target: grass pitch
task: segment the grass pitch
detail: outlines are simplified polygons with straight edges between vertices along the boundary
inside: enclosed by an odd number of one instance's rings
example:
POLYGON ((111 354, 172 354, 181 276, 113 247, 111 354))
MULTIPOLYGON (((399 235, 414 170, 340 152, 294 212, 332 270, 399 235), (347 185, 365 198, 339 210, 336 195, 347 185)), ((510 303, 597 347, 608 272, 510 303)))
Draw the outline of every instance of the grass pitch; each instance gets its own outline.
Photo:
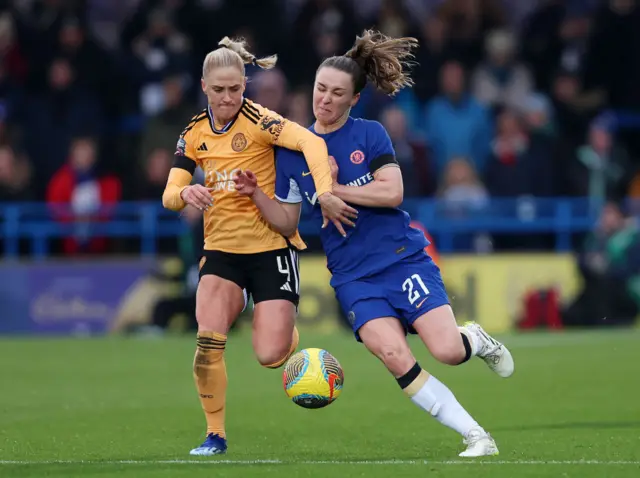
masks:
POLYGON ((253 358, 248 334, 231 335, 226 353, 230 386, 227 401, 228 454, 220 458, 193 459, 187 452, 202 441, 203 418, 190 374, 195 342, 193 338, 142 339, 0 339, 0 477, 190 477, 202 475, 221 477, 457 477, 492 478, 533 477, 640 477, 640 381, 639 377, 640 334, 636 331, 524 334, 504 338, 516 359, 516 374, 507 380, 494 376, 479 359, 457 368, 436 364, 417 340, 411 342, 422 366, 448 385, 473 416, 496 438, 501 454, 493 458, 464 462, 456 456, 463 448, 460 438, 413 405, 379 363, 348 335, 321 336, 302 333, 301 347, 324 347, 338 358, 345 369, 345 387, 339 400, 323 410, 303 410, 288 400, 282 389, 281 372, 262 369, 253 358))

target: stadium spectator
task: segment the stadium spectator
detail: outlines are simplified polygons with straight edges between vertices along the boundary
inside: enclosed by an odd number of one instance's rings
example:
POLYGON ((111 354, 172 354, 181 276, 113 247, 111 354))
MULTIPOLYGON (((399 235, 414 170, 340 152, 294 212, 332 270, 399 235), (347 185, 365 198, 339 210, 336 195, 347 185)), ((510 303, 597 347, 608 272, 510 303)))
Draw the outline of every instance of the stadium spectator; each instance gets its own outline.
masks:
POLYGON ((449 35, 449 45, 453 52, 454 56, 464 64, 465 68, 470 70, 476 67, 482 58, 482 39, 487 32, 504 26, 506 21, 505 11, 498 0, 445 0, 436 10, 437 14, 445 21, 449 35))
POLYGON ((583 290, 565 312, 563 319, 566 325, 575 326, 607 326, 632 324, 640 308, 640 233, 636 220, 626 217, 618 204, 610 201, 603 207, 597 227, 587 238, 578 256, 578 264, 584 283, 583 290))
POLYGON ((475 71, 472 78, 472 93, 481 103, 491 108, 507 107, 513 109, 522 108, 528 96, 532 92, 533 82, 528 68, 516 60, 517 46, 515 37, 511 32, 504 30, 497 30, 490 33, 486 39, 486 59, 475 71))
POLYGON ((173 162, 174 149, 154 148, 145 159, 143 167, 142 177, 136 183, 135 195, 137 199, 156 201, 161 198, 165 187, 167 178, 173 162))
POLYGON ((194 82, 190 74, 193 68, 193 62, 190 39, 176 28, 172 20, 166 11, 162 9, 156 9, 149 14, 147 29, 134 40, 131 46, 133 55, 130 65, 133 79, 140 84, 140 102, 142 110, 145 114, 151 116, 160 112, 164 108, 163 79, 168 75, 174 76, 181 75, 185 82, 194 82))
POLYGON ((92 222, 96 220, 104 220, 109 217, 105 207, 115 205, 121 198, 121 184, 119 179, 113 176, 101 174, 97 166, 97 147, 95 142, 92 138, 84 137, 77 137, 72 141, 67 164, 63 165, 53 176, 48 184, 47 191, 47 201, 51 206, 57 219, 62 222, 75 222, 74 234, 63 241, 63 250, 66 254, 91 253, 105 252, 107 248, 107 241, 103 238, 92 238, 90 234, 92 222))
POLYGON ((525 125, 531 134, 550 139, 556 137, 556 125, 554 119, 552 106, 548 97, 542 93, 531 93, 526 98, 521 108, 525 125))
POLYGON ((559 127, 559 133, 569 141, 578 142, 582 140, 590 122, 601 108, 602 99, 599 93, 591 94, 583 90, 580 77, 577 73, 561 69, 554 78, 552 86, 552 101, 559 127))
POLYGON ((439 93, 439 72, 446 61, 452 56, 448 44, 446 24, 443 20, 433 14, 427 18, 423 23, 421 31, 421 47, 416 53, 416 60, 418 64, 416 68, 414 91, 416 95, 421 102, 429 101, 439 93))
POLYGON ((411 36, 415 36, 414 27, 411 14, 407 7, 402 0, 381 0, 377 17, 375 23, 380 32, 388 36, 398 38, 411 36))
POLYGON ((111 59, 92 39, 87 33, 81 19, 75 16, 65 17, 59 31, 57 41, 47 47, 52 48, 52 56, 57 55, 67 60, 73 67, 76 73, 76 83, 84 88, 105 93, 105 99, 113 99, 116 94, 113 87, 111 59))
POLYGON ((425 112, 425 129, 427 141, 434 155, 434 165, 437 173, 441 174, 447 162, 457 156, 463 156, 468 158, 479 172, 483 172, 489 154, 493 127, 491 118, 487 110, 472 96, 468 93, 465 83, 465 74, 462 64, 451 60, 443 66, 440 72, 440 82, 442 94, 428 103, 425 112))
POLYGON ((54 172, 65 163, 71 141, 74 136, 81 135, 99 136, 103 132, 104 120, 98 98, 91 89, 85 88, 78 84, 75 69, 66 59, 57 58, 50 65, 48 73, 49 88, 44 93, 33 95, 28 98, 23 125, 28 125, 29 135, 24 137, 25 146, 34 165, 35 185, 45 185, 54 172))
POLYGON ((181 131, 184 127, 185 118, 189 118, 196 107, 185 94, 186 86, 181 76, 169 76, 163 79, 159 110, 147 122, 141 138, 140 158, 143 159, 149 156, 154 149, 159 148, 175 151, 175 137, 176 131, 181 131))
POLYGON ((391 139, 396 153, 396 157, 403 175, 404 196, 408 198, 432 195, 435 189, 435 176, 432 172, 429 163, 426 146, 422 140, 410 136, 406 116, 400 108, 392 106, 385 110, 382 115, 381 120, 391 139))
POLYGON ((255 102, 273 111, 286 111, 288 101, 287 97, 288 89, 287 80, 282 71, 277 68, 270 70, 264 70, 257 72, 251 77, 251 81, 247 86, 248 91, 247 95, 254 99, 255 102))
POLYGON ((15 22, 12 15, 5 11, 0 17, 0 55, 2 63, 2 76, 6 78, 10 84, 19 84, 25 82, 28 71, 28 62, 24 52, 16 36, 16 31, 15 22))
MULTIPOLYGON (((565 0, 546 0, 523 21, 523 28, 520 32, 523 59, 532 69, 536 89, 543 91, 549 91, 552 83, 550 73, 558 69, 562 50, 562 42, 559 34, 561 25, 566 15, 565 0)), ((521 0, 515 0, 522 4, 521 0)))
POLYGON ((616 142, 614 135, 615 122, 613 118, 608 115, 601 115, 591 123, 587 138, 587 143, 576 149, 575 155, 569 166, 568 176, 571 186, 571 193, 576 196, 587 197, 591 200, 592 206, 599 207, 609 198, 621 199, 627 194, 630 178, 631 168, 629 156, 625 148, 616 142))
POLYGON ((516 197, 524 195, 543 196, 552 196, 554 192, 553 161, 552 152, 547 142, 533 142, 531 137, 524 127, 522 120, 517 113, 506 109, 497 118, 497 134, 491 145, 491 154, 486 173, 486 183, 492 196, 501 197, 516 197))
POLYGON ((7 145, 0 147, 0 202, 24 201, 33 200, 33 195, 29 185, 31 171, 28 161, 23 157, 18 157, 13 149, 7 145))
MULTIPOLYGON (((476 216, 485 212, 489 204, 489 197, 488 192, 473 166, 466 158, 459 157, 447 162, 436 197, 440 200, 439 210, 449 219, 462 219, 476 216)), ((486 235, 481 231, 477 234, 456 234, 453 239, 454 248, 466 251, 479 249, 481 243, 486 242, 486 235)))
POLYGON ((615 108, 634 109, 640 108, 640 63, 637 53, 640 49, 640 6, 636 0, 609 0, 603 1, 593 16, 593 27, 586 54, 585 63, 585 83, 588 88, 603 88, 610 105, 615 108))
POLYGON ((359 30, 352 6, 347 2, 339 0, 307 0, 302 6, 295 20, 291 30, 290 38, 294 38, 295 47, 287 46, 286 57, 286 63, 289 67, 288 76, 293 85, 308 84, 310 78, 314 77, 315 70, 321 60, 338 52, 347 50, 354 33, 359 30))
POLYGON ((453 158, 446 166, 438 193, 438 197, 442 199, 443 207, 447 212, 448 215, 461 215, 465 216, 480 211, 487 206, 489 197, 486 187, 482 183, 472 165, 467 159, 461 157, 459 158, 453 158))

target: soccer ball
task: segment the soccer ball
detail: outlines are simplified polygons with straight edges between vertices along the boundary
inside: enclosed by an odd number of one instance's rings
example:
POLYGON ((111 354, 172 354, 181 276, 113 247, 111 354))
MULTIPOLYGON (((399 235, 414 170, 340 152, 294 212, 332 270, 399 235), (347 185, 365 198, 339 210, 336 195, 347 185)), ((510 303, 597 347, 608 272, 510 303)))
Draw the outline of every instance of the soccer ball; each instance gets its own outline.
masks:
POLYGON ((343 370, 338 361, 326 350, 315 348, 304 349, 290 357, 285 366, 283 374, 283 383, 286 395, 293 400, 293 402, 302 407, 311 409, 322 408, 328 405, 337 399, 342 391, 344 380, 343 370))

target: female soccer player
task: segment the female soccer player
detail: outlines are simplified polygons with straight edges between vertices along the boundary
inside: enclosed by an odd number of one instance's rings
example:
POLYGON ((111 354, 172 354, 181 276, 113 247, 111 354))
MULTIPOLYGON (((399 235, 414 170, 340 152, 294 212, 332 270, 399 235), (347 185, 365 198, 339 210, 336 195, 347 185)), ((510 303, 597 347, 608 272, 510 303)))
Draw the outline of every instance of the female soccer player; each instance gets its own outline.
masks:
MULTIPOLYGON (((313 108, 316 121, 311 129, 326 141, 334 166, 334 193, 349 203, 361 206, 355 225, 344 235, 330 225, 320 231, 337 298, 350 321, 357 339, 382 361, 411 400, 438 420, 461 434, 467 447, 459 456, 472 457, 498 454, 494 439, 471 417, 445 385, 422 369, 411 352, 406 339, 406 332, 417 333, 434 357, 442 362, 453 365, 464 363, 473 355, 480 357, 499 375, 507 377, 513 373, 514 365, 510 352, 476 324, 457 326, 438 268, 424 250, 428 244, 422 232, 410 227, 409 215, 398 208, 403 199, 402 179, 391 142, 384 128, 377 122, 350 118, 349 113, 368 81, 390 96, 413 83, 403 68, 417 42, 411 38, 391 39, 377 32, 365 31, 346 54, 326 59, 317 70, 313 96, 313 108)), ((252 198, 267 221, 285 236, 296 230, 302 201, 309 201, 318 220, 317 192, 299 155, 282 150, 277 153, 276 201, 256 186, 262 182, 251 171, 245 171, 235 179, 238 192, 252 198)))
POLYGON ((194 362, 194 377, 207 424, 206 438, 203 444, 190 452, 194 455, 212 455, 226 452, 227 444, 224 423, 227 379, 224 355, 228 330, 246 305, 246 292, 254 299, 253 345, 258 361, 268 368, 279 368, 297 348, 298 334, 294 325, 299 293, 297 253, 292 246, 305 247, 296 230, 284 237, 266 224, 250 199, 236 192, 234 178, 240 170, 252 169, 268 195, 273 195, 275 179, 274 145, 302 152, 311 173, 325 218, 342 231, 341 223, 353 224, 349 218, 356 211, 332 194, 332 182, 325 141, 308 130, 242 97, 246 87, 245 64, 252 63, 262 68, 273 68, 277 57, 258 59, 246 50, 244 42, 225 38, 220 43, 221 47, 209 53, 204 61, 201 85, 209 106, 193 118, 178 139, 174 163, 162 198, 165 207, 178 212, 188 204, 204 211, 205 234, 204 255, 200 264, 200 279, 196 300, 196 317, 198 324, 197 346, 194 362), (206 186, 190 185, 196 165, 204 169, 206 186))

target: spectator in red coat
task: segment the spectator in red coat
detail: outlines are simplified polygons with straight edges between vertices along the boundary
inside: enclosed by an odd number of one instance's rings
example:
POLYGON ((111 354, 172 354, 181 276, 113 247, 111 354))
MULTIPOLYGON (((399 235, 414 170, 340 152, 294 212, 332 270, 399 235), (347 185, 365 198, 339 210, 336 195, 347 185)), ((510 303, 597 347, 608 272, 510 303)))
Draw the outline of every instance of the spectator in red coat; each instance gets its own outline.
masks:
POLYGON ((106 238, 90 237, 92 223, 106 219, 108 213, 104 207, 114 205, 121 200, 121 185, 120 180, 113 176, 100 174, 97 170, 97 154, 95 141, 91 138, 79 137, 72 141, 70 152, 67 162, 53 176, 48 185, 46 197, 48 203, 54 207, 54 212, 58 220, 62 222, 73 222, 75 227, 73 235, 64 239, 63 248, 65 254, 90 253, 104 252, 107 247, 106 238))

